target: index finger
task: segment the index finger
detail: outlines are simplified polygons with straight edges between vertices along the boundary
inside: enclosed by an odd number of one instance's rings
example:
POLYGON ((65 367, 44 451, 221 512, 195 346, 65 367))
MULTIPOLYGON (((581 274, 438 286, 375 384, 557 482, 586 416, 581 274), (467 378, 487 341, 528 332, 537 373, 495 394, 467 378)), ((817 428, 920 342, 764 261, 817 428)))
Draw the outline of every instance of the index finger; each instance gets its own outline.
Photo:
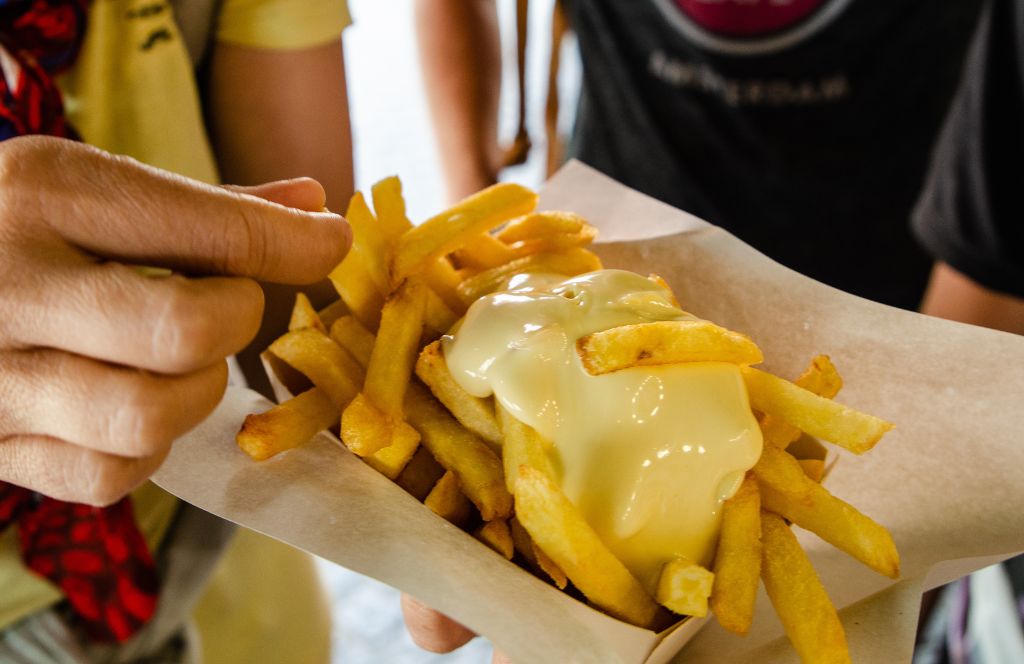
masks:
POLYGON ((187 273, 244 276, 272 282, 295 284, 311 283, 323 278, 345 255, 352 236, 343 217, 327 212, 307 212, 287 207, 250 195, 209 185, 73 142, 38 138, 17 151, 34 153, 18 164, 26 180, 20 185, 34 187, 41 220, 55 230, 61 237, 92 254, 120 261, 168 267, 187 273))

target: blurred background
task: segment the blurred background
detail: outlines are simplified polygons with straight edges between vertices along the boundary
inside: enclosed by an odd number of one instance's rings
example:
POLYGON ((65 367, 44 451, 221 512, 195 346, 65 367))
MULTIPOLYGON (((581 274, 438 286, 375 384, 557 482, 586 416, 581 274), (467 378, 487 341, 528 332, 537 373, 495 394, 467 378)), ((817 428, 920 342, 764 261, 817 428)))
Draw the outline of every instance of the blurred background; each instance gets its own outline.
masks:
MULTIPOLYGON (((378 180, 389 175, 400 175, 410 218, 415 224, 446 207, 446 195, 420 72, 414 25, 414 0, 348 0, 354 24, 343 33, 354 144, 356 189, 366 191, 378 180)), ((432 655, 416 648, 404 630, 395 589, 322 560, 319 566, 334 602, 334 662, 352 664, 387 662, 419 663, 440 662, 463 664, 490 662, 491 647, 478 638, 452 655, 432 655)), ((550 46, 550 29, 553 0, 530 1, 530 19, 526 69, 527 125, 534 145, 527 163, 506 170, 501 178, 537 188, 544 179, 545 159, 543 113, 550 46)), ((510 142, 516 133, 518 96, 515 79, 515 0, 497 0, 502 38, 504 63, 499 131, 502 142, 510 142)), ((578 94, 580 71, 574 40, 566 38, 559 80, 561 105, 559 122, 563 135, 569 131, 578 94)))

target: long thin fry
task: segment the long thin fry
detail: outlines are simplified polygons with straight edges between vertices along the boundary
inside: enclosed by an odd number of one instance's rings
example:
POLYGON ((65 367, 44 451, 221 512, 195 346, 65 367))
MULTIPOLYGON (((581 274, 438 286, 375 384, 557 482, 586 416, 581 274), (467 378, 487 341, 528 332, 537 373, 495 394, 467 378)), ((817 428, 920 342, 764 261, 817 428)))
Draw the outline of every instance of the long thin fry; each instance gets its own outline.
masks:
POLYGON ((803 661, 825 664, 850 664, 850 659, 845 634, 835 609, 804 551, 789 528, 779 516, 766 512, 762 514, 763 559, 762 576, 767 592, 791 642, 803 661))
POLYGON ((406 215, 406 207, 402 192, 402 186, 398 177, 392 176, 383 179, 372 186, 372 200, 382 234, 389 244, 394 244, 402 234, 413 227, 406 215))
POLYGON ((485 521, 509 517, 512 510, 512 498, 505 486, 501 462, 485 443, 463 427, 436 401, 421 387, 414 383, 409 386, 405 405, 406 417, 422 436, 422 442, 440 464, 457 475, 462 489, 479 510, 485 521))
POLYGON ((459 487, 456 475, 449 470, 438 481, 424 501, 425 505, 441 517, 456 525, 461 525, 467 522, 472 516, 472 505, 459 487))
POLYGON ((362 390, 370 402, 389 418, 401 419, 405 388, 409 381, 418 351, 418 345, 422 332, 422 322, 425 303, 425 286, 417 280, 411 279, 404 282, 388 300, 383 309, 380 326, 366 372, 366 381, 362 390))
POLYGON ((424 268, 427 263, 457 249, 474 237, 495 228, 511 218, 531 211, 536 206, 537 194, 516 184, 502 183, 488 188, 462 201, 451 208, 403 234, 397 243, 392 264, 391 284, 397 284, 410 275, 424 268))
POLYGON ((587 249, 575 248, 564 252, 542 253, 524 257, 467 278, 459 285, 457 292, 467 306, 480 297, 501 287, 512 276, 526 272, 549 272, 573 276, 600 269, 601 265, 600 259, 587 249))
POLYGON ((563 570, 533 542, 529 534, 516 518, 512 517, 508 522, 515 548, 523 557, 531 567, 544 574, 560 589, 564 589, 568 585, 568 580, 563 570))
POLYGON ((786 452, 771 446, 765 446, 761 458, 753 470, 760 487, 762 508, 773 512, 808 530, 882 574, 891 578, 899 577, 899 555, 891 536, 886 529, 850 505, 832 495, 828 490, 808 477, 798 462, 786 452))
POLYGON ((416 374, 428 387, 434 395, 456 418, 465 427, 496 449, 500 447, 502 434, 498 427, 492 400, 475 397, 466 392, 454 379, 448 369, 439 341, 435 341, 424 348, 420 354, 415 367, 416 374))
MULTIPOLYGON (((826 399, 834 399, 842 386, 842 379, 827 355, 820 355, 813 358, 809 366, 793 383, 798 386, 826 399)), ((771 415, 765 415, 761 418, 760 425, 765 443, 772 444, 783 449, 799 438, 801 432, 798 428, 778 417, 771 415)))
POLYGON ((356 362, 342 349, 324 334, 313 328, 309 328, 288 333, 276 340, 269 348, 270 352, 307 376, 313 383, 327 394, 339 409, 343 409, 358 393, 358 376, 362 373, 356 362))
POLYGON ((521 465, 526 465, 537 470, 554 481, 557 477, 548 453, 551 443, 547 441, 534 429, 516 418, 498 403, 494 406, 497 412, 503 440, 502 445, 502 456, 505 472, 506 487, 514 494, 514 485, 518 475, 518 470, 521 465))
POLYGON ((675 321, 661 321, 616 327, 583 337, 577 341, 577 350, 586 369, 591 375, 599 375, 637 366, 650 366, 694 362, 726 362, 744 365, 759 363, 764 359, 761 351, 747 336, 703 320, 679 320, 675 321))
POLYGON ((750 367, 742 367, 743 374, 753 409, 778 417, 811 435, 839 445, 857 454, 861 454, 871 449, 885 433, 893 428, 893 424, 874 416, 858 411, 817 395, 781 378, 750 367))
POLYGON ((760 515, 760 496, 756 480, 749 473, 737 493, 723 504, 722 526, 713 568, 715 576, 711 599, 711 608, 719 623, 726 629, 738 634, 746 634, 752 621, 761 567, 760 515))
POLYGON ((353 230, 353 241, 351 251, 361 255, 368 273, 374 284, 380 292, 386 293, 390 290, 388 279, 388 245, 379 225, 369 208, 361 192, 356 192, 352 197, 345 217, 353 230))
POLYGON ((335 425, 338 421, 340 413, 337 407, 323 391, 314 387, 263 413, 248 415, 236 437, 237 445, 256 461, 264 460, 281 452, 304 444, 319 432, 335 425))
POLYGON ((609 614, 638 626, 652 626, 658 614, 658 607, 641 585, 605 545, 578 511, 552 480, 539 471, 524 465, 520 467, 516 485, 516 508, 517 518, 533 539, 559 566, 586 597, 609 614))

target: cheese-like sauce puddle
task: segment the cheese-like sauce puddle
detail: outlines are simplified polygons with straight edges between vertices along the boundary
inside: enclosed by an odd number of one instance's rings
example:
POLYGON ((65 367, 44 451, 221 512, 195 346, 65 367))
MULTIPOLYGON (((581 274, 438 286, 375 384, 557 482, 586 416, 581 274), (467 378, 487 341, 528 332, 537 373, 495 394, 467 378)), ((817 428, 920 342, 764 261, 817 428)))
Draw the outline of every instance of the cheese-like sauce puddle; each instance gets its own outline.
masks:
POLYGON ((574 347, 580 336, 622 325, 694 318, 673 305, 669 292, 645 277, 621 270, 603 270, 568 279, 550 275, 520 275, 510 280, 508 290, 485 296, 472 305, 464 319, 445 340, 445 356, 453 377, 467 392, 483 398, 492 394, 511 413, 554 443, 552 454, 562 489, 607 545, 647 589, 654 590, 663 564, 679 554, 707 566, 711 564, 719 527, 722 501, 735 494, 744 474, 760 456, 762 440, 738 367, 722 363, 699 363, 632 368, 599 376, 588 375, 574 347))

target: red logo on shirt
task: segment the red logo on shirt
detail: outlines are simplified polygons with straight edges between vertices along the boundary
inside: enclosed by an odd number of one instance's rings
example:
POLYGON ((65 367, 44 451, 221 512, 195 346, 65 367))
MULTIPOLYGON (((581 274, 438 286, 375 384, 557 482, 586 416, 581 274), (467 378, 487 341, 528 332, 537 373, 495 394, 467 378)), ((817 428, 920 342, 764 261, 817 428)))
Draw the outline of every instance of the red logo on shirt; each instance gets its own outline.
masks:
POLYGON ((673 0, 684 14, 704 29, 724 36, 743 37, 755 37, 777 32, 795 25, 813 13, 823 4, 825 0, 673 0))

